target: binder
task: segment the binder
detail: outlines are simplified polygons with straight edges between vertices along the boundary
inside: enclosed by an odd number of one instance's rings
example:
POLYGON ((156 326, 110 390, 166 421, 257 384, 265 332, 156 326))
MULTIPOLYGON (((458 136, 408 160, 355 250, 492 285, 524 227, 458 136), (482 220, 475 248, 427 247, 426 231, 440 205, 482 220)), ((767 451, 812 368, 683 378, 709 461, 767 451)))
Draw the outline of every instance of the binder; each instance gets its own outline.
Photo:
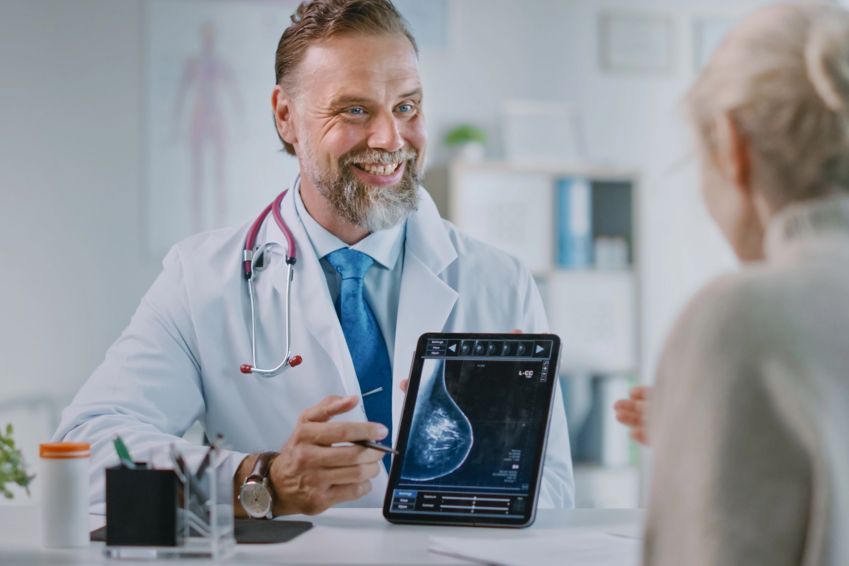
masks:
POLYGON ((556 199, 557 221, 558 263, 561 267, 570 268, 585 268, 592 265, 592 195, 590 182, 585 178, 561 178, 556 181, 556 199))

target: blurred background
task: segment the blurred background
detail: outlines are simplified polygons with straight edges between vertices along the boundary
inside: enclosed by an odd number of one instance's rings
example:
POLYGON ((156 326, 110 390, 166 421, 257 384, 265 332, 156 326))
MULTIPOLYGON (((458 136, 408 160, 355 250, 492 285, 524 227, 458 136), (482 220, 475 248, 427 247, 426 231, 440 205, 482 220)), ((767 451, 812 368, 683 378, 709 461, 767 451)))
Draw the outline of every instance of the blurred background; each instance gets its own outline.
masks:
MULTIPOLYGON (((640 504, 650 454, 635 447, 614 420, 610 404, 636 382, 650 383, 661 346, 677 311, 698 287, 736 264, 701 205, 692 146, 680 104, 682 94, 729 27, 760 2, 747 0, 409 0, 396 2, 418 36, 430 145, 425 183, 445 216, 467 231, 519 257, 537 276, 553 329, 564 338, 562 379, 576 465, 577 501, 581 507, 626 507, 640 504)), ((274 50, 296 2, 288 0, 0 0, 0 260, 4 266, 0 289, 0 424, 15 423, 15 438, 32 466, 37 462, 37 444, 50 436, 60 412, 116 339, 156 275, 168 246, 195 231, 247 222, 295 177, 296 161, 280 151, 270 112, 274 50)))

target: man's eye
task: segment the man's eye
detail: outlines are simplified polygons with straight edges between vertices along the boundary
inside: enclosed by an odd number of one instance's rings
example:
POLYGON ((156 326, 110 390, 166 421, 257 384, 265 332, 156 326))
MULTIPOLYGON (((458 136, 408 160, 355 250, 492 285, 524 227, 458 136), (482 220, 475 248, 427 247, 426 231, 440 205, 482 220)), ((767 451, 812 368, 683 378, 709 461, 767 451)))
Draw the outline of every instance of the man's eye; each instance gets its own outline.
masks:
POLYGON ((398 111, 402 113, 411 113, 415 111, 415 106, 409 103, 405 103, 398 106, 398 111))
POLYGON ((347 110, 347 114, 354 116, 360 116, 365 115, 365 109, 361 107, 352 107, 347 110))

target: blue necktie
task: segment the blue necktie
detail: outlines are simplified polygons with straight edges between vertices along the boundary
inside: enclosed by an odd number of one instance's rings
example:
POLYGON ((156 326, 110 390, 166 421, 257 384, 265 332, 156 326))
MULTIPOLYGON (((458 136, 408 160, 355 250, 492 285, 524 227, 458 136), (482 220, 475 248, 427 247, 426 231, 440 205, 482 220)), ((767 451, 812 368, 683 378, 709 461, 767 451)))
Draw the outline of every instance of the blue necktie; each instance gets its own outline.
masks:
MULTIPOLYGON (((327 254, 326 258, 341 276, 341 287, 336 309, 352 359, 363 397, 363 402, 368 420, 381 423, 389 430, 388 441, 391 442, 392 419, 392 374, 387 348, 374 314, 365 299, 363 277, 374 262, 371 257, 361 252, 346 247, 327 254)), ((388 454, 383 458, 388 471, 391 460, 388 454)))

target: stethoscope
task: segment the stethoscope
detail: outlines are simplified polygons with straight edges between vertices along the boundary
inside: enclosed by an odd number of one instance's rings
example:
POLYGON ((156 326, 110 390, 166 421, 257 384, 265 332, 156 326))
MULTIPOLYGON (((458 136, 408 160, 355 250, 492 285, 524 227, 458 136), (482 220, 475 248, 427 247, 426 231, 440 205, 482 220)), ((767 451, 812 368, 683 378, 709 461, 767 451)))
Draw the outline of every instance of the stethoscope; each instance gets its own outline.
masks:
POLYGON ((290 343, 291 329, 291 290, 296 260, 296 248, 294 238, 280 211, 281 202, 289 190, 284 190, 261 213, 249 228, 243 249, 242 264, 247 284, 250 303, 252 363, 240 365, 240 371, 244 374, 253 373, 266 378, 275 377, 288 367, 296 367, 302 363, 302 357, 296 354, 292 356, 290 343), (255 248, 259 230, 270 212, 286 240, 285 261, 287 265, 286 279, 285 320, 285 357, 277 366, 270 369, 263 369, 256 367, 257 360, 256 349, 256 325, 254 277, 269 264, 268 255, 272 249, 281 246, 275 242, 269 242, 255 248))

